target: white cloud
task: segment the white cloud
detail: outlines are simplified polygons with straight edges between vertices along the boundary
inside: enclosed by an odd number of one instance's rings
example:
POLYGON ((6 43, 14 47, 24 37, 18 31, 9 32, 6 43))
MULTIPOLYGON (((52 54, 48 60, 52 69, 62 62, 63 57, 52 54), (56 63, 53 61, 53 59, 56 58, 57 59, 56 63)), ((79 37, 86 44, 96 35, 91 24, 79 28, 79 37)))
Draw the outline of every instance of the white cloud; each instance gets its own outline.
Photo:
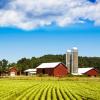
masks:
POLYGON ((92 3, 86 0, 13 0, 5 6, 7 6, 9 7, 5 9, 5 8, 0 9, 0 26, 9 26, 16 27, 27 30, 30 30, 38 27, 50 25, 54 22, 55 23, 59 26, 64 27, 62 26, 66 26, 70 24, 77 23, 84 23, 87 19, 94 22, 95 25, 100 25, 100 0, 96 0, 98 1, 96 3, 92 3))

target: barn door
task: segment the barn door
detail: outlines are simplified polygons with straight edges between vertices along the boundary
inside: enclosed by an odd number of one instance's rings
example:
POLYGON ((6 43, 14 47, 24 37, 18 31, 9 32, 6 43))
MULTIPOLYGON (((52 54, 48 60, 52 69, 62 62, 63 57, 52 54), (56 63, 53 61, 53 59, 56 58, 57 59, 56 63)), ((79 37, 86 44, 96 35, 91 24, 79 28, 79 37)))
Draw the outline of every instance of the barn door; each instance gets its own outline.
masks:
POLYGON ((42 73, 45 74, 45 69, 42 69, 42 73))

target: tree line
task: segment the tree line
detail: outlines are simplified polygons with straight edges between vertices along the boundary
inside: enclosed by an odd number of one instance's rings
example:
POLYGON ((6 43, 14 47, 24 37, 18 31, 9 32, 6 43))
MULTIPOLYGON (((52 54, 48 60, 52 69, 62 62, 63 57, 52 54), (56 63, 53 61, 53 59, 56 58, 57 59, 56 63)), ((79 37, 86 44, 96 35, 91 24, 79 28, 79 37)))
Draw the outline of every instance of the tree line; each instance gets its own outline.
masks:
MULTIPOLYGON (((16 67, 18 71, 22 72, 21 73, 25 70, 31 68, 35 68, 42 63, 51 62, 63 62, 65 65, 66 61, 66 55, 65 54, 63 55, 52 55, 48 54, 50 55, 45 55, 41 57, 33 57, 29 59, 30 58, 22 58, 15 63, 8 63, 8 60, 4 59, 0 61, 0 74, 9 70, 10 67, 16 67)), ((79 61, 79 67, 83 68, 88 67, 94 67, 99 69, 100 71, 100 57, 85 57, 79 56, 78 59, 79 57, 78 61, 79 59, 78 63, 79 61)))

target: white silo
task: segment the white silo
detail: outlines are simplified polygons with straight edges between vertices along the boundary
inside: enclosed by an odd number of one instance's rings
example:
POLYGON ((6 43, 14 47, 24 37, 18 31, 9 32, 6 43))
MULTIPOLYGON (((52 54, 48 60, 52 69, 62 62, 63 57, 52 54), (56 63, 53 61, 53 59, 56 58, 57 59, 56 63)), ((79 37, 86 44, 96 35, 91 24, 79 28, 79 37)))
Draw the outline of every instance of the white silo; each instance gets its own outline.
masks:
POLYGON ((71 71, 72 74, 77 74, 78 72, 78 49, 75 47, 73 47, 72 52, 72 58, 71 71))
POLYGON ((66 57, 66 65, 68 68, 68 72, 71 73, 71 50, 67 50, 66 57))

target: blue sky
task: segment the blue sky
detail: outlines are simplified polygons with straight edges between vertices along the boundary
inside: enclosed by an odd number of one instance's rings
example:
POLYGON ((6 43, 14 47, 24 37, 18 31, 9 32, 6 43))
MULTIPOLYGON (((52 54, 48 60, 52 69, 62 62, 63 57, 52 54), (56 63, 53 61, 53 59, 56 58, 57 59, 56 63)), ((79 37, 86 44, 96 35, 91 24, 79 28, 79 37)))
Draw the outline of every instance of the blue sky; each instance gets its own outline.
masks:
POLYGON ((100 56, 100 45, 99 47, 100 41, 100 16, 98 8, 97 10, 96 11, 92 8, 96 8, 100 7, 100 1, 91 0, 92 2, 84 0, 77 0, 76 2, 73 0, 69 0, 71 4, 63 3, 67 0, 60 0, 63 2, 57 2, 59 0, 55 0, 55 1, 58 5, 55 4, 55 8, 53 8, 53 4, 54 4, 52 0, 48 0, 48 2, 44 2, 44 0, 39 0, 34 3, 32 0, 28 0, 27 4, 22 0, 15 0, 15 2, 11 2, 10 0, 4 1, 6 0, 1 0, 0 5, 0 55, 0 59, 4 59, 3 58, 7 59, 11 62, 15 62, 19 59, 23 57, 32 58, 30 57, 34 56, 38 57, 47 54, 63 54, 68 50, 66 49, 70 49, 73 47, 78 47, 80 56, 100 56), (40 9, 36 10, 33 6, 38 5, 39 2, 41 4, 40 9), (23 12, 24 6, 25 4, 26 6, 25 12, 24 10, 23 12), (91 8, 87 11, 86 9, 87 7, 91 8), (61 12, 57 11, 57 7, 58 7, 60 11, 61 12), (34 8, 30 9, 31 5, 34 8), (77 8, 79 12, 75 12, 77 11, 77 8), (63 5, 66 4, 66 7, 63 5), (59 8, 59 5, 60 5, 61 8, 59 8), (66 11, 67 8, 67 13, 66 11))

